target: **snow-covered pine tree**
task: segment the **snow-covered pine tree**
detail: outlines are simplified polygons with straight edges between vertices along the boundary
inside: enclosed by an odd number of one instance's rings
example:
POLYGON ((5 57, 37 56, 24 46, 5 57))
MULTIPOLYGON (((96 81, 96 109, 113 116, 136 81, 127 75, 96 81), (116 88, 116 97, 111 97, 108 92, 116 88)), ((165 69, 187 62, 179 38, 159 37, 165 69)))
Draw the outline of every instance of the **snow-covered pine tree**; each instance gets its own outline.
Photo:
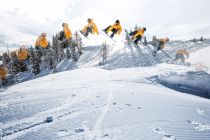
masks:
POLYGON ((35 74, 35 75, 39 74, 41 70, 40 67, 40 59, 38 58, 38 54, 37 50, 31 47, 29 51, 30 61, 30 63, 32 66, 31 72, 35 74))
POLYGON ((58 60, 57 61, 59 62, 63 60, 63 58, 64 60, 66 56, 64 52, 64 48, 69 46, 69 42, 68 44, 65 40, 60 41, 62 40, 59 40, 59 33, 55 35, 57 36, 54 37, 54 41, 53 48, 57 49, 56 50, 56 53, 58 57, 57 56, 58 60))
POLYGON ((63 42, 59 40, 59 34, 55 34, 57 35, 53 36, 52 42, 52 46, 53 52, 52 51, 53 55, 52 54, 53 58, 53 71, 56 72, 56 65, 64 59, 65 59, 66 55, 65 55, 63 46, 63 42))
POLYGON ((67 59, 71 59, 71 54, 69 46, 67 49, 66 47, 66 57, 67 59))
POLYGON ((19 71, 20 73, 20 67, 18 62, 18 58, 17 55, 15 51, 11 52, 11 72, 13 75, 18 73, 19 71))
POLYGON ((106 65, 107 60, 109 53, 109 47, 105 41, 102 45, 102 47, 100 53, 101 59, 99 61, 99 65, 102 66, 106 65))
POLYGON ((152 43, 153 46, 156 46, 157 44, 157 38, 154 34, 153 36, 152 43))
POLYGON ((144 45, 147 46, 148 44, 146 36, 144 36, 144 45))
POLYGON ((6 65, 10 64, 11 59, 8 53, 6 52, 4 52, 3 55, 2 61, 4 65, 6 65))
POLYGON ((195 39, 194 37, 193 42, 196 43, 196 38, 195 39))
POLYGON ((82 55, 82 50, 83 44, 82 39, 78 34, 76 31, 74 34, 74 36, 71 43, 71 56, 73 60, 74 61, 78 61, 79 57, 82 55))
POLYGON ((201 36, 200 41, 203 42, 204 41, 203 36, 201 36))
POLYGON ((52 47, 50 41, 48 44, 48 49, 46 51, 46 68, 49 69, 47 68, 52 69, 53 67, 53 51, 54 51, 52 47))
POLYGON ((58 48, 57 41, 55 36, 54 35, 52 41, 52 45, 53 51, 52 58, 53 62, 52 60, 53 70, 53 72, 56 72, 56 67, 58 62, 59 62, 58 58, 59 60, 58 51, 59 53, 58 48))
POLYGON ((135 31, 139 28, 141 27, 137 27, 139 26, 137 24, 134 28, 134 32, 135 31))

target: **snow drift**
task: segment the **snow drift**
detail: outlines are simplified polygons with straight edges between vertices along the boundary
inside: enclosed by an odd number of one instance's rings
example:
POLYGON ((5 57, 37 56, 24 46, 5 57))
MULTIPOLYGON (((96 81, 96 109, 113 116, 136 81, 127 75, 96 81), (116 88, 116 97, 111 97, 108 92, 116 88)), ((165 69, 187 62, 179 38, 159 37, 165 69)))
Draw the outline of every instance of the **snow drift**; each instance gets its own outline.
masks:
POLYGON ((183 73, 181 74, 175 73, 171 73, 163 75, 157 76, 157 82, 165 86, 181 92, 187 93, 203 97, 208 98, 210 99, 210 75, 207 73, 203 71, 192 71, 190 72, 183 73))

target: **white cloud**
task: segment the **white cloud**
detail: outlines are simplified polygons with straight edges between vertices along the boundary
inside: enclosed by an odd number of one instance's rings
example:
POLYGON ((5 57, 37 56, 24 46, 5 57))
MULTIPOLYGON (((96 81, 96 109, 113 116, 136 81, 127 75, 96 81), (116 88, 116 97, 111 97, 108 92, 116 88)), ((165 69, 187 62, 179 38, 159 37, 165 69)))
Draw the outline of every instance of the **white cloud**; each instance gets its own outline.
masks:
POLYGON ((81 29, 85 26, 87 18, 90 17, 94 19, 100 29, 112 24, 117 19, 121 20, 122 26, 125 28, 129 29, 136 25, 145 26, 148 28, 146 35, 150 38, 154 34, 158 36, 167 36, 173 39, 188 39, 190 38, 203 36, 210 37, 210 30, 209 26, 210 20, 210 8, 209 10, 210 0, 155 0, 102 0, 40 0, 0 0, 0 16, 1 20, 0 25, 0 44, 4 43, 31 44, 33 45, 36 38, 41 32, 47 32, 49 38, 61 29, 61 22, 68 22, 73 31, 81 29))

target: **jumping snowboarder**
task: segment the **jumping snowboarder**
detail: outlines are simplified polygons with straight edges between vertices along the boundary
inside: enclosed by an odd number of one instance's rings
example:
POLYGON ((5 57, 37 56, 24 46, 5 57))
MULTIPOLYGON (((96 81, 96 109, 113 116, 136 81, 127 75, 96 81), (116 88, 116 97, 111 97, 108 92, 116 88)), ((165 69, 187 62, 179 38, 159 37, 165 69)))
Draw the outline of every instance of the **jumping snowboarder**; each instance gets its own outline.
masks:
POLYGON ((46 37, 48 35, 46 33, 42 33, 38 38, 36 41, 35 46, 35 48, 39 50, 40 49, 44 49, 48 48, 48 41, 46 37))
POLYGON ((72 33, 67 23, 63 23, 62 25, 63 29, 64 30, 60 32, 60 35, 58 39, 62 42, 63 46, 62 44, 63 48, 64 48, 68 47, 70 42, 72 38, 72 33))
POLYGON ((6 83, 7 75, 8 71, 6 67, 5 68, 3 64, 0 64, 0 86, 7 84, 6 83))
POLYGON ((112 25, 108 26, 105 30, 104 28, 104 31, 107 35, 111 30, 112 32, 112 33, 110 37, 111 38, 113 38, 115 34, 121 35, 119 34, 122 32, 122 28, 120 24, 120 21, 118 20, 116 20, 115 24, 111 26, 112 25))
POLYGON ((18 60, 18 61, 21 72, 26 71, 27 71, 27 66, 25 61, 28 59, 28 50, 25 48, 21 47, 18 51, 18 56, 17 54, 18 60))
POLYGON ((157 44, 156 48, 153 52, 152 55, 155 56, 156 56, 157 52, 161 50, 166 47, 165 44, 169 42, 169 38, 160 38, 162 39, 157 39, 157 44))
POLYGON ((143 36, 146 31, 146 28, 144 27, 142 28, 140 28, 134 31, 129 34, 132 38, 133 39, 135 44, 137 45, 140 40, 141 40, 143 36))
POLYGON ((178 50, 177 52, 176 50, 176 55, 174 60, 172 61, 176 62, 180 60, 181 60, 181 62, 185 63, 185 59, 187 58, 189 58, 189 52, 186 50, 178 50), (186 58, 185 57, 186 55, 186 58))
POLYGON ((49 47, 48 44, 49 46, 48 41, 46 37, 48 35, 46 33, 42 33, 38 38, 36 41, 35 46, 36 49, 39 53, 40 57, 42 57, 44 51, 45 53, 46 51, 49 47))
POLYGON ((88 25, 84 27, 84 29, 80 32, 86 37, 88 37, 89 33, 95 34, 93 33, 95 33, 99 34, 98 29, 96 25, 93 21, 93 19, 88 18, 87 23, 88 21, 88 25))

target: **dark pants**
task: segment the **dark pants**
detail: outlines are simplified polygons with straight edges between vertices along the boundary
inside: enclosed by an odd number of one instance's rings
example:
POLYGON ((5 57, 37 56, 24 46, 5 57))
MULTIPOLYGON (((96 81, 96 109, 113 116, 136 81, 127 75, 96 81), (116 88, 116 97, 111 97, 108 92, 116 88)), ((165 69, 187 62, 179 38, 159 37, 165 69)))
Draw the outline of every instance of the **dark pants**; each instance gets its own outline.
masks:
POLYGON ((157 45, 155 50, 153 52, 153 56, 156 56, 157 52, 161 50, 163 48, 164 44, 163 42, 158 42, 158 45, 157 45))
MULTIPOLYGON (((62 42, 61 43, 62 48, 67 48, 69 45, 71 41, 67 40, 65 36, 65 34, 62 30, 59 34, 58 40, 62 42)), ((70 40, 71 40, 71 39, 70 38, 70 40)))
POLYGON ((132 32, 128 35, 132 36, 136 34, 137 32, 138 31, 134 31, 132 32))
POLYGON ((85 37, 88 37, 89 33, 92 33, 92 28, 88 27, 87 28, 84 34, 85 37))
POLYGON ((164 43, 163 42, 159 42, 158 44, 157 51, 161 50, 164 46, 164 43))
POLYGON ((142 37, 143 36, 139 35, 135 38, 137 39, 133 42, 137 45, 138 43, 142 38, 142 37))
POLYGON ((20 71, 23 72, 28 70, 26 62, 22 60, 20 60, 19 63, 20 71))
MULTIPOLYGON (((111 29, 112 33, 110 37, 113 38, 116 33, 117 35, 118 30, 116 29, 112 29, 112 31, 111 29)), ((107 32, 111 26, 109 26, 103 31, 107 32)))
POLYGON ((174 60, 172 61, 176 61, 181 60, 183 62, 185 62, 185 58, 183 54, 176 54, 176 56, 174 60))
POLYGON ((59 35, 58 40, 63 41, 65 38, 65 34, 62 30, 59 35))
MULTIPOLYGON (((140 36, 139 34, 134 41, 134 42, 137 46, 138 43, 142 38, 141 34, 140 36)), ((134 36, 137 32, 138 31, 134 31, 129 34, 130 36, 134 36)))

